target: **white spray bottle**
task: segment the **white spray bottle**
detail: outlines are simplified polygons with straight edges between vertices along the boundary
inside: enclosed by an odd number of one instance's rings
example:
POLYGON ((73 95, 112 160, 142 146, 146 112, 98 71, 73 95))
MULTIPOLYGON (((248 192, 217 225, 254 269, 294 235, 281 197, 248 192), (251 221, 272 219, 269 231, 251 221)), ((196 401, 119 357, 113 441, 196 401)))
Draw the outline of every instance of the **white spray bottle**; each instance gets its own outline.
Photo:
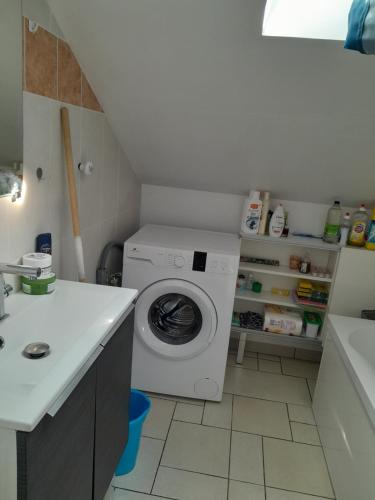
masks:
POLYGON ((248 198, 245 200, 244 205, 242 217, 241 227, 241 231, 246 234, 258 234, 259 227, 262 209, 262 203, 260 199, 260 191, 251 191, 248 198))

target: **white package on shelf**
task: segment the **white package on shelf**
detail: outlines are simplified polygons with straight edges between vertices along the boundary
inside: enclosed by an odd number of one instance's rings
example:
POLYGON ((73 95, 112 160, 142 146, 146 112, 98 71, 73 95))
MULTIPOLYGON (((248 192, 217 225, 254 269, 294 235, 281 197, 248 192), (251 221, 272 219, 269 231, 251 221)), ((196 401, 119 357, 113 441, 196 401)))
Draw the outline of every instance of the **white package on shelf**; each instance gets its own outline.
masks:
POLYGON ((268 304, 265 307, 264 325, 263 329, 268 332, 282 334, 302 335, 303 321, 301 315, 297 312, 292 311, 280 306, 268 304))

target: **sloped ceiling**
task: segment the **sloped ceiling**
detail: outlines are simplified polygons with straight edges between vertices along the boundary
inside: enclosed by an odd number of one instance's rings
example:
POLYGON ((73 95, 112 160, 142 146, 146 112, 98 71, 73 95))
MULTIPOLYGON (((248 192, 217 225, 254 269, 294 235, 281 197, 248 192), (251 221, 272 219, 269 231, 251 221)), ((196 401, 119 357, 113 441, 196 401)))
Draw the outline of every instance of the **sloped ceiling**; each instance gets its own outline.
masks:
POLYGON ((260 37, 264 0, 48 0, 66 37, 72 46, 102 103, 116 133, 141 181, 145 183, 222 192, 244 194, 251 188, 268 189, 279 198, 320 202, 329 202, 337 197, 350 206, 361 201, 375 202, 375 59, 346 51, 339 42, 267 38, 260 37))

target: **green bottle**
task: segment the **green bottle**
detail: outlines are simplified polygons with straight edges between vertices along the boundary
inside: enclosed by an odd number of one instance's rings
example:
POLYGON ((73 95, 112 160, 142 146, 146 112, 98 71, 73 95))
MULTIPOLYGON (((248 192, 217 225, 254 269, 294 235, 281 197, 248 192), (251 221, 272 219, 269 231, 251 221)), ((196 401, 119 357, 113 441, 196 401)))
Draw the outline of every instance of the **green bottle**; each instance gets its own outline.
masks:
POLYGON ((333 205, 329 210, 327 216, 323 239, 329 243, 338 244, 340 237, 340 228, 342 212, 341 210, 340 201, 335 201, 333 205))

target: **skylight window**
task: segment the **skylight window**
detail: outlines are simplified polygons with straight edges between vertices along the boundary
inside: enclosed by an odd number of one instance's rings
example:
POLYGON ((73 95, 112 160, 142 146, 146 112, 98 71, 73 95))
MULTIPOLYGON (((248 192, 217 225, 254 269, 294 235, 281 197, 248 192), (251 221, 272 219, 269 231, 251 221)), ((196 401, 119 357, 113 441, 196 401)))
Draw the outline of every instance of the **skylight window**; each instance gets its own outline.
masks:
POLYGON ((345 40, 347 35, 348 27, 348 14, 353 0, 267 0, 264 17, 262 32, 264 36, 289 37, 334 40, 345 40))

